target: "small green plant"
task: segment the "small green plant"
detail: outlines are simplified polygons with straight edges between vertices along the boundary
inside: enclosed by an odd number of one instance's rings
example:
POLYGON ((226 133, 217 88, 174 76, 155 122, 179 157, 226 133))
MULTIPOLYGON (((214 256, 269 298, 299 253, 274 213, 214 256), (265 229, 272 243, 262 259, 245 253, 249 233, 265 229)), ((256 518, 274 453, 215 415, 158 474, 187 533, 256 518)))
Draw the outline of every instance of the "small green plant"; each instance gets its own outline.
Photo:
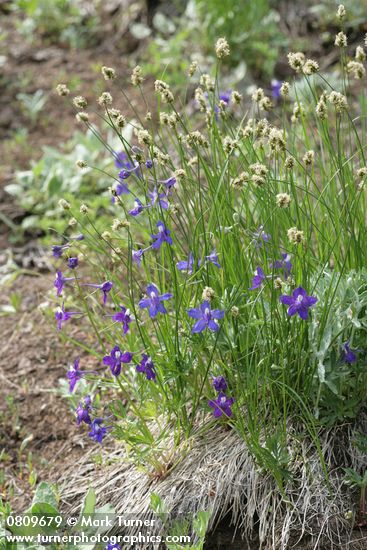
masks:
MULTIPOLYGON (((50 226, 50 218, 55 216, 59 199, 65 197, 76 205, 85 200, 99 215, 104 211, 108 211, 111 199, 105 188, 103 170, 108 169, 112 162, 111 157, 101 151, 98 140, 92 132, 76 132, 71 140, 64 144, 63 150, 45 146, 43 155, 39 161, 32 161, 30 169, 25 171, 17 171, 15 175, 15 182, 7 185, 4 189, 14 197, 27 214, 21 223, 19 229, 23 231, 37 229, 48 233, 50 226), (94 172, 89 168, 76 171, 76 162, 81 159, 85 160, 89 166, 98 166, 102 172, 94 172)), ((61 220, 54 228, 58 233, 64 233, 66 221, 61 220)))
POLYGON ((236 66, 243 61, 252 72, 264 78, 270 79, 273 74, 274 66, 279 56, 280 47, 288 44, 285 37, 279 30, 279 13, 271 8, 269 0, 258 0, 254 2, 247 2, 245 7, 243 3, 229 0, 195 0, 200 20, 205 30, 201 35, 201 40, 205 40, 204 45, 206 51, 210 50, 211 46, 218 36, 227 36, 233 53, 229 62, 236 66))
POLYGON ((11 315, 19 312, 21 308, 22 300, 22 296, 20 293, 16 292, 12 292, 9 297, 9 302, 11 303, 5 304, 0 304, 0 316, 9 315, 11 315))
POLYGON ((360 474, 351 468, 347 468, 345 471, 345 483, 354 488, 358 488, 360 490, 359 505, 359 516, 367 516, 367 503, 366 499, 367 483, 367 470, 364 471, 364 474, 360 474))
POLYGON ((17 98, 20 102, 23 109, 29 118, 33 126, 35 124, 39 115, 42 111, 47 101, 47 96, 43 90, 38 90, 33 94, 21 93, 17 94, 17 98))
POLYGON ((84 47, 88 44, 93 43, 94 32, 99 22, 99 18, 92 2, 88 2, 88 6, 81 0, 14 0, 13 5, 15 11, 25 16, 18 24, 18 29, 30 42, 34 40, 36 32, 40 35, 44 41, 51 43, 65 42, 74 48, 84 47))
MULTIPOLYGON (((22 550, 26 547, 37 549, 41 547, 36 544, 38 535, 54 535, 62 533, 67 534, 74 543, 52 543, 47 546, 52 550, 65 549, 81 550, 85 547, 85 543, 81 543, 81 530, 88 537, 98 534, 103 535, 108 529, 108 525, 100 525, 98 520, 93 524, 94 519, 100 517, 108 517, 112 523, 116 515, 113 507, 109 505, 96 508, 96 493, 91 487, 84 498, 79 516, 74 523, 67 523, 59 510, 59 495, 54 487, 45 482, 41 482, 37 487, 30 507, 22 515, 22 520, 18 513, 14 515, 10 504, 0 500, 0 549, 22 550), (29 537, 28 542, 12 542, 12 535, 20 537, 29 537), (90 524, 85 524, 83 520, 88 519, 90 524)), ((94 542, 90 547, 95 547, 94 542)))
MULTIPOLYGON (((278 58, 280 48, 285 46, 287 42, 278 27, 279 14, 270 8, 268 0, 249 3, 245 10, 241 3, 234 3, 229 0, 191 0, 187 5, 185 12, 177 19, 167 21, 163 14, 158 13, 153 20, 154 34, 148 44, 143 60, 145 70, 159 77, 163 76, 166 82, 176 89, 182 88, 185 83, 190 60, 200 58, 201 71, 212 65, 212 44, 219 35, 228 37, 232 52, 228 65, 232 70, 239 66, 241 75, 245 74, 247 69, 260 78, 270 80, 273 74, 274 66, 278 58)), ((239 79, 234 70, 231 77, 235 80, 239 79)))
MULTIPOLYGON (((0 421, 5 425, 9 426, 13 435, 17 435, 21 433, 21 428, 19 412, 19 405, 16 401, 13 395, 6 395, 5 402, 6 406, 5 410, 0 413, 0 421)), ((0 439, 1 441, 1 434, 0 439)))
POLYGON ((165 536, 172 537, 173 540, 177 539, 179 542, 166 542, 167 550, 203 550, 209 523, 211 516, 211 512, 200 511, 192 518, 183 518, 171 519, 169 511, 158 494, 152 493, 150 496, 150 503, 153 510, 161 520, 163 527, 163 532, 165 536), (193 544, 186 544, 182 542, 183 537, 195 541, 193 544))

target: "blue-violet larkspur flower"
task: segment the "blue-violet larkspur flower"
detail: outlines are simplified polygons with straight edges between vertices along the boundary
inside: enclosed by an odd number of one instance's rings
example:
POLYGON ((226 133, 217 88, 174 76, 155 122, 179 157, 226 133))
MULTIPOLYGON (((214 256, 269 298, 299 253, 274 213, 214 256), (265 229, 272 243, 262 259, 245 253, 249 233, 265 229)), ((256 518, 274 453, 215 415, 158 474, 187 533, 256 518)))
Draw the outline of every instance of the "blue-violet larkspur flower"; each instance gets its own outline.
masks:
POLYGON ((79 380, 83 377, 85 373, 81 371, 80 372, 79 366, 80 358, 76 358, 74 362, 74 365, 70 365, 69 369, 67 373, 67 377, 69 381, 69 389, 70 393, 72 393, 78 380, 79 380))
POLYGON ((167 293, 160 295, 157 287, 153 283, 146 286, 147 298, 140 299, 139 306, 141 308, 149 308, 149 314, 151 318, 155 318, 158 313, 164 314, 168 312, 162 302, 171 299, 173 295, 171 293, 167 293))
POLYGON ((152 247, 154 249, 160 249, 160 248, 164 242, 167 242, 167 244, 172 245, 173 243, 172 239, 170 235, 170 231, 165 225, 162 221, 158 221, 156 225, 158 229, 158 233, 155 235, 152 234, 151 236, 154 240, 152 247))
POLYGON ((252 286, 248 289, 250 290, 254 290, 258 288, 262 285, 263 281, 266 280, 266 276, 264 272, 260 266, 258 266, 255 271, 255 275, 252 280, 252 286))
POLYGON ((275 99, 279 99, 281 96, 281 92, 282 82, 276 79, 272 79, 271 82, 271 87, 272 97, 275 99))
POLYGON ((184 260, 180 261, 176 263, 176 266, 179 271, 187 272, 190 276, 193 272, 194 257, 192 253, 189 253, 188 261, 184 260))
POLYGON ((140 373, 144 373, 146 376, 147 380, 155 380, 156 378, 156 374, 154 370, 154 364, 151 358, 146 354, 142 354, 142 359, 140 363, 136 366, 136 371, 140 373))
POLYGON ((55 317, 57 325, 57 330, 61 330, 62 329, 62 325, 63 323, 68 321, 72 316, 77 315, 81 315, 84 313, 80 312, 69 312, 65 311, 64 304, 62 304, 62 305, 55 313, 55 317))
MULTIPOLYGON (((211 263, 217 267, 218 268, 222 267, 219 265, 218 255, 215 249, 213 249, 211 253, 209 255, 205 256, 204 261, 207 262, 211 263)), ((200 260, 199 262, 199 266, 200 266, 202 262, 200 260)))
POLYGON ((97 418, 92 421, 92 422, 90 426, 91 430, 88 434, 90 438, 94 440, 95 442, 102 443, 103 439, 107 434, 107 427, 102 426, 103 420, 102 418, 97 418))
MULTIPOLYGON (((129 188, 128 187, 125 183, 119 183, 117 184, 116 184, 113 190, 116 196, 120 196, 123 194, 129 194, 130 192, 129 188)), ((115 203, 116 201, 115 196, 113 196, 112 199, 112 203, 115 203)))
POLYGON ((253 233, 253 238, 254 236, 253 242, 256 248, 260 248, 265 245, 271 240, 271 236, 268 234, 263 230, 263 226, 261 225, 256 232, 253 233))
POLYGON ((122 324, 123 332, 123 334, 126 334, 129 330, 129 324, 132 322, 133 318, 131 314, 130 310, 120 305, 120 311, 115 314, 111 315, 113 321, 119 322, 122 324))
POLYGON ((289 316, 294 316, 292 315, 298 314, 301 319, 307 320, 308 316, 308 309, 314 305, 318 300, 317 298, 312 296, 308 296, 306 291, 302 287, 298 287, 298 288, 294 290, 291 296, 285 295, 280 296, 280 302, 288 306, 289 306, 287 312, 289 316))
POLYGON ((143 210, 144 209, 143 205, 139 199, 137 198, 135 198, 134 203, 134 208, 130 210, 129 209, 129 214, 135 217, 139 215, 143 210))
POLYGON ((286 253, 281 253, 282 259, 280 260, 276 260, 273 265, 273 263, 270 264, 270 267, 278 270, 282 270, 286 279, 288 278, 291 272, 293 267, 291 261, 291 257, 290 255, 286 253))
POLYGON ((213 378, 212 383, 213 386, 216 391, 224 393, 227 389, 227 383, 225 379, 222 375, 213 378))
POLYGON ((133 163, 129 160, 128 156, 124 151, 120 151, 115 157, 115 165, 117 168, 126 169, 128 170, 133 168, 134 167, 133 163))
POLYGON ((164 185, 168 190, 169 191, 174 187, 177 181, 175 177, 169 177, 168 179, 164 180, 159 180, 158 182, 164 185))
POLYGON ((159 205, 163 210, 167 210, 168 208, 168 202, 167 202, 165 193, 158 193, 157 189, 155 186, 152 192, 148 192, 148 194, 150 198, 150 205, 153 207, 159 205))
POLYGON ((131 362, 133 355, 131 352, 126 352, 122 353, 119 347, 120 346, 116 346, 112 349, 111 353, 103 358, 103 363, 110 367, 111 371, 114 376, 119 376, 122 367, 122 363, 126 364, 131 362))
POLYGON ((192 328, 192 333, 199 333, 208 328, 212 331, 218 331, 220 327, 214 320, 215 319, 219 320, 223 318, 225 314, 225 310, 213 309, 212 311, 209 301, 204 301, 199 308, 192 308, 188 310, 188 315, 192 318, 197 319, 197 321, 192 328))
POLYGON ((69 242, 68 244, 62 245, 53 245, 52 248, 52 255, 56 258, 60 258, 65 250, 67 250, 70 246, 69 242))
POLYGON ((113 282, 109 281, 106 281, 100 284, 86 283, 84 283, 80 286, 87 286, 95 288, 101 290, 103 294, 103 304, 105 305, 107 300, 108 294, 111 290, 113 287, 113 282))
POLYGON ((91 399, 89 395, 87 395, 84 399, 84 403, 80 402, 79 403, 76 409, 77 424, 79 425, 83 422, 89 425, 91 425, 92 421, 90 417, 91 405, 91 399))
POLYGON ((144 251, 141 249, 137 249, 139 250, 132 250, 132 261, 138 265, 139 267, 141 264, 141 262, 143 257, 144 251))
POLYGON ((67 261, 67 264, 70 269, 74 269, 78 267, 78 258, 76 257, 69 257, 67 261))
POLYGON ((220 418, 223 414, 228 417, 232 417, 232 412, 231 407, 234 402, 234 398, 230 398, 221 392, 215 400, 208 400, 209 406, 213 408, 213 414, 215 418, 220 418))
POLYGON ((356 362, 357 361, 357 357, 356 353, 352 350, 351 349, 349 343, 349 339, 347 342, 343 344, 342 356, 342 360, 346 363, 348 364, 352 364, 356 362))
POLYGON ((77 279, 74 277, 64 277, 62 274, 61 270, 57 270, 56 277, 54 281, 54 286, 56 289, 56 296, 60 296, 62 292, 64 284, 70 281, 73 281, 77 279))

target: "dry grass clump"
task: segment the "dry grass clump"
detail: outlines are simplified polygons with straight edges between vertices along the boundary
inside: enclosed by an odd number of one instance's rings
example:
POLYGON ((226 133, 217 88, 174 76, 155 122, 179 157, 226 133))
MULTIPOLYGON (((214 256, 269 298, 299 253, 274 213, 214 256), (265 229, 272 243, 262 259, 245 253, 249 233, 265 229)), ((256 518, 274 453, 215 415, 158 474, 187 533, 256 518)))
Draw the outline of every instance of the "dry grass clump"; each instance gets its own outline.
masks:
MULTIPOLYGON (((135 467, 121 446, 102 450, 104 466, 98 469, 92 459, 93 450, 89 451, 77 467, 73 466, 62 475, 63 491, 63 504, 68 513, 76 513, 83 497, 91 485, 96 491, 99 504, 112 504, 119 515, 136 513, 154 517, 150 507, 150 494, 154 492, 160 495, 166 506, 173 516, 188 516, 200 510, 212 510, 210 530, 214 530, 217 523, 229 513, 233 524, 247 540, 258 534, 261 550, 277 550, 297 547, 328 550, 339 548, 365 550, 367 546, 367 538, 362 534, 352 542, 354 517, 350 517, 356 501, 343 482, 343 467, 351 466, 357 470, 367 465, 367 459, 352 446, 354 426, 346 425, 326 431, 320 436, 321 450, 329 475, 327 483, 319 453, 310 439, 297 433, 296 428, 290 428, 289 446, 291 479, 286 483, 283 496, 275 485, 273 477, 260 469, 256 464, 244 441, 240 439, 234 431, 226 431, 217 425, 203 435, 197 430, 191 439, 189 453, 186 443, 177 449, 175 455, 177 466, 160 478, 150 476, 135 467)), ((366 428, 367 420, 364 416, 359 419, 359 429, 366 428)))

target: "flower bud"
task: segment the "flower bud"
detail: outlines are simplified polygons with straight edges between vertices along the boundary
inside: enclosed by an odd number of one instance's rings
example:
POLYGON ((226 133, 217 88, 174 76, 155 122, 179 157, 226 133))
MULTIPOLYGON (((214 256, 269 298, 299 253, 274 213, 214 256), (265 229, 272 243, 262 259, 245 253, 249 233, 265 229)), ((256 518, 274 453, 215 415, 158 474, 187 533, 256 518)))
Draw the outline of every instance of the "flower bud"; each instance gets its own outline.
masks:
POLYGON ((71 207, 70 203, 64 199, 60 199, 58 203, 59 207, 65 210, 69 210, 71 207))

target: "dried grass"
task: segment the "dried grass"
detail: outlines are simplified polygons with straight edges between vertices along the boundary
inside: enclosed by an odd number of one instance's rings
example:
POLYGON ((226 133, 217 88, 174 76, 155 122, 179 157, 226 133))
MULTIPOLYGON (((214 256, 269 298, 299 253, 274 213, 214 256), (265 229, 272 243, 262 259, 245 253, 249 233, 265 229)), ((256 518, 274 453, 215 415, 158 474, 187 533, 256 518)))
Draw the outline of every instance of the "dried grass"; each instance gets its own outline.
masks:
MULTIPOLYGON (((177 450, 176 457, 182 456, 176 467, 163 479, 154 479, 138 469, 129 461, 122 446, 101 451, 105 465, 99 469, 91 459, 96 450, 89 451, 80 462, 64 472, 61 479, 64 510, 70 513, 76 513, 87 490, 91 486, 96 490, 98 504, 112 503, 119 515, 136 513, 154 517, 150 509, 150 495, 152 491, 159 494, 173 515, 189 515, 201 510, 213 510, 210 529, 215 529, 216 523, 229 513, 233 524, 248 540, 256 534, 259 538, 259 550, 282 550, 296 548, 301 540, 303 548, 318 550, 325 549, 367 550, 367 538, 359 533, 359 540, 351 543, 352 531, 352 522, 344 517, 347 511, 355 509, 355 500, 343 482, 343 467, 351 466, 360 469, 367 466, 367 457, 361 455, 351 444, 353 428, 350 424, 326 431, 320 438, 323 454, 329 473, 329 487, 326 482, 324 473, 316 448, 309 439, 297 437, 295 429, 288 450, 292 458, 292 480, 287 483, 285 490, 288 503, 281 496, 271 476, 260 471, 245 444, 234 431, 227 431, 216 425, 203 435, 198 432, 193 435, 189 452, 186 444, 177 450)), ((366 430, 367 417, 361 417, 358 424, 360 429, 366 430)))

